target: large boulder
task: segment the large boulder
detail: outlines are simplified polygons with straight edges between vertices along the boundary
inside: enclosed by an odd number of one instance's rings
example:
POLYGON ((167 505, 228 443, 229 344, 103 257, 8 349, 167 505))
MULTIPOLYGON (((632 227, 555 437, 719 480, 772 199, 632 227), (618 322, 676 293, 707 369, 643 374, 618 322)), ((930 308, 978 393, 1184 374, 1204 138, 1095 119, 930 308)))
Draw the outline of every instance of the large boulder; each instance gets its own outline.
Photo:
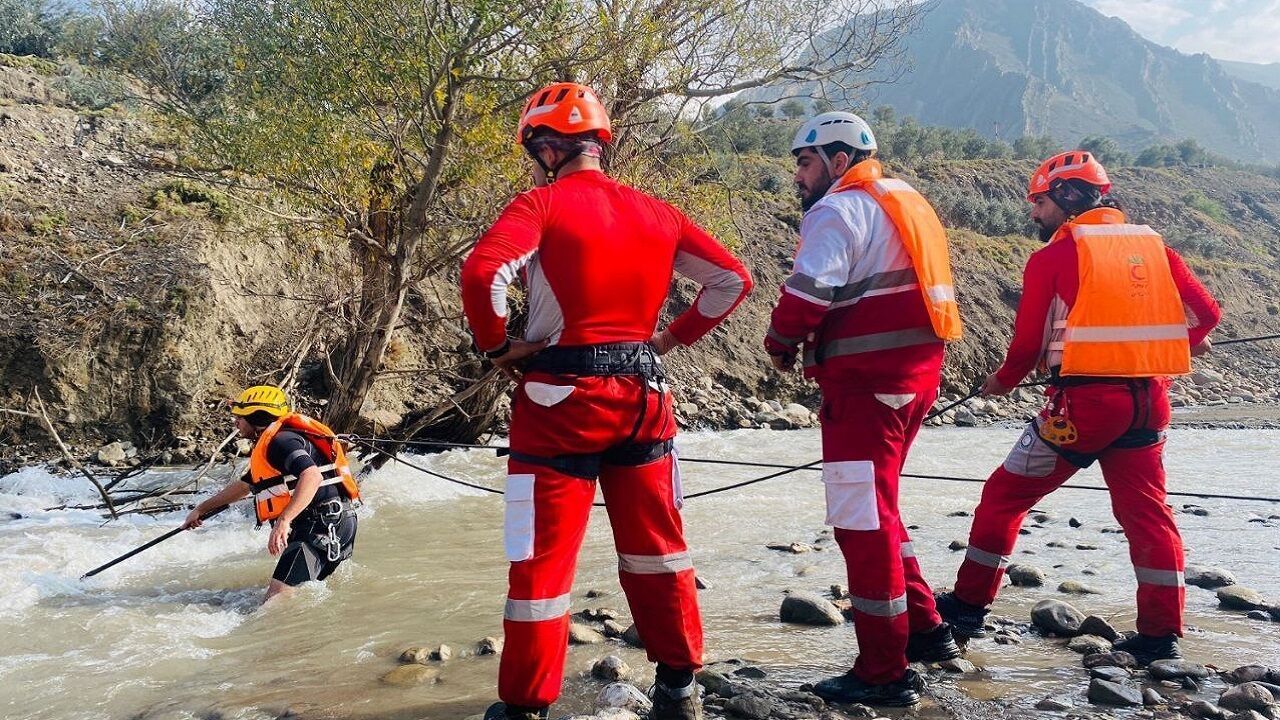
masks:
POLYGON ((1257 591, 1249 588, 1237 585, 1230 585, 1217 590, 1217 597, 1222 608, 1227 609, 1247 611, 1264 608, 1267 604, 1265 597, 1257 591))
POLYGON ((1122 707, 1143 706, 1143 699, 1141 691, 1135 687, 1105 680, 1095 678, 1090 681, 1088 692, 1088 699, 1090 703, 1122 707))
POLYGON ((1149 675, 1158 680, 1179 680, 1184 678, 1201 679, 1210 676, 1210 671, 1205 666, 1189 661, 1177 659, 1165 659, 1151 662, 1147 668, 1149 675))
POLYGON ((840 625, 844 623, 845 619, 838 609, 828 600, 814 593, 800 591, 790 593, 783 599, 780 610, 780 620, 784 622, 809 625, 840 625))
POLYGON ((1257 682, 1247 682, 1228 689, 1222 695, 1219 700, 1219 706, 1225 709, 1236 711, 1256 710, 1260 711, 1265 710, 1277 700, 1268 688, 1257 682))
POLYGON ((1228 571, 1214 567, 1195 565, 1187 565, 1184 574, 1186 584, 1207 589, 1215 589, 1236 584, 1234 576, 1228 571))
POLYGON ((1033 624, 1047 634, 1065 637, 1073 637, 1080 634, 1080 628, 1086 618, 1081 612, 1069 604, 1058 600, 1046 599, 1037 603, 1031 610, 1031 619, 1033 624))

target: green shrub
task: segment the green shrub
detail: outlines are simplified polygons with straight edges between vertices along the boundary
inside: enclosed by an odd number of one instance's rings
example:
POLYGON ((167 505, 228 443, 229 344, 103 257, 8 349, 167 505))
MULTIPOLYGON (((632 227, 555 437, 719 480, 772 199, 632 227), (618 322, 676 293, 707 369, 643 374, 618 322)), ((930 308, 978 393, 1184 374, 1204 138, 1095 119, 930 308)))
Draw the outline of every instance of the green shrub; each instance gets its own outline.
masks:
POLYGON ((73 108, 97 111, 128 102, 130 95, 126 87, 113 71, 87 69, 71 63, 65 70, 63 76, 56 81, 55 87, 66 94, 68 102, 73 108))
POLYGON ((165 210, 172 212, 176 209, 192 206, 204 209, 210 217, 220 222, 226 222, 231 217, 231 204, 226 194, 198 182, 186 179, 175 179, 154 190, 148 200, 148 207, 158 210, 165 210))
POLYGON ((1221 204, 1204 195, 1200 190, 1192 190, 1182 196, 1181 200, 1189 207, 1202 213, 1220 223, 1227 223, 1228 219, 1226 211, 1221 204))

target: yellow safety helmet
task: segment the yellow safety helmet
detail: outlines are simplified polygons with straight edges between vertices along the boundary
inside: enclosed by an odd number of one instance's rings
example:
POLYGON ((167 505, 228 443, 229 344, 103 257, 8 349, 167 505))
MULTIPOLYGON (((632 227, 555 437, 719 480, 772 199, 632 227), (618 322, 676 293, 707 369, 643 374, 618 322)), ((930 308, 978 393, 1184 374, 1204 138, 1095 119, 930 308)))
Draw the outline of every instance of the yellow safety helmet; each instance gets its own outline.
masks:
POLYGON ((243 417, 248 416, 258 411, 262 411, 276 417, 281 417, 289 413, 288 398, 284 391, 276 386, 262 385, 249 388, 243 391, 231 405, 232 414, 243 417))

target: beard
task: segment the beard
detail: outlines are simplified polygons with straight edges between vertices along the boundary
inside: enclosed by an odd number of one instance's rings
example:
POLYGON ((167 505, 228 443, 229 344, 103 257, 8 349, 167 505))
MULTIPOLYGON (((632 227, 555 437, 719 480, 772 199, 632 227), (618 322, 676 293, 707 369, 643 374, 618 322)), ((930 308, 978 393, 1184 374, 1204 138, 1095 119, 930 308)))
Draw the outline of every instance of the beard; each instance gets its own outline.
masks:
POLYGON ((806 193, 803 188, 797 186, 797 194, 799 194, 802 211, 807 212, 814 205, 824 197, 832 185, 832 181, 828 178, 824 178, 823 182, 814 187, 812 191, 806 193))
POLYGON ((1038 230, 1038 235, 1041 242, 1046 243, 1052 240, 1053 237, 1059 228, 1057 227, 1052 227, 1052 228, 1040 223, 1036 223, 1038 230))

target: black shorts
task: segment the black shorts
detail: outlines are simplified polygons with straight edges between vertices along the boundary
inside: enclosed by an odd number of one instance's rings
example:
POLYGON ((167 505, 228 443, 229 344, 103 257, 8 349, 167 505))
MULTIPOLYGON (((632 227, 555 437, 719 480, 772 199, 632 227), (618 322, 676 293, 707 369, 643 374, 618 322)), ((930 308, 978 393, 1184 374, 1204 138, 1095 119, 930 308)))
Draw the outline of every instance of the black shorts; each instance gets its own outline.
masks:
POLYGON ((340 520, 336 525, 335 530, 340 543, 340 549, 337 560, 330 560, 329 546, 320 539, 328 536, 328 525, 298 519, 291 530, 287 545, 280 557, 273 573, 273 579, 290 586, 296 586, 306 582, 324 580, 338 568, 342 561, 350 557, 353 552, 357 526, 357 520, 353 514, 340 520))

